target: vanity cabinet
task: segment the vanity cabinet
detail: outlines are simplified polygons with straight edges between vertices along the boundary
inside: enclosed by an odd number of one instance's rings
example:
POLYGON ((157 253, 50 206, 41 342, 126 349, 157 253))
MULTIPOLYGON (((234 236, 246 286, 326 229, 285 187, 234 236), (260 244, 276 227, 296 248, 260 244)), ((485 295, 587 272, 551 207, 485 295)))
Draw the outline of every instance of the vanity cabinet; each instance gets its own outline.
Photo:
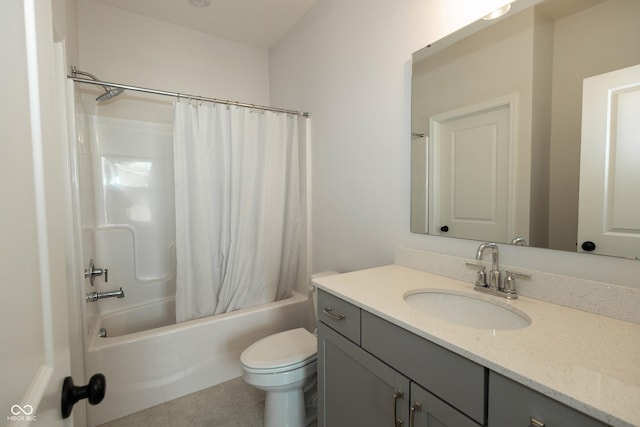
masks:
POLYGON ((327 427, 351 427, 355 426, 386 427, 396 425, 422 427, 432 426, 478 427, 479 425, 405 376, 362 349, 321 322, 318 327, 319 344, 318 349, 318 371, 320 400, 319 413, 319 425, 327 427))
POLYGON ((351 427, 356 426, 453 427, 603 427, 607 425, 429 341, 326 292, 318 290, 319 323, 318 328, 318 355, 319 427, 351 427))
POLYGON ((354 426, 385 427, 396 425, 411 426, 436 426, 477 427, 484 424, 485 410, 485 391, 486 369, 370 314, 329 294, 319 291, 318 298, 319 319, 318 334, 319 426, 328 427, 354 426), (448 399, 481 419, 479 423, 442 399, 448 399), (358 333, 354 333, 353 324, 359 325, 358 333))

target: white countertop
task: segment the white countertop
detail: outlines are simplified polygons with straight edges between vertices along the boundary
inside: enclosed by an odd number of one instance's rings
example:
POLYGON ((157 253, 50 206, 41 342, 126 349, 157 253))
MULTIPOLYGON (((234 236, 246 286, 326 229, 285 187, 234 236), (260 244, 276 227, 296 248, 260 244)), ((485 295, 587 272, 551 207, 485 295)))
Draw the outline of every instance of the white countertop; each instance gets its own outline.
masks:
POLYGON ((532 320, 532 324, 520 330, 485 330, 449 323, 414 309, 402 299, 406 291, 424 288, 436 288, 467 292, 472 295, 485 295, 474 291, 472 284, 396 265, 391 265, 315 279, 314 283, 320 288, 374 314, 539 392, 613 426, 640 426, 640 325, 521 296, 514 301, 493 297, 526 313, 532 320))

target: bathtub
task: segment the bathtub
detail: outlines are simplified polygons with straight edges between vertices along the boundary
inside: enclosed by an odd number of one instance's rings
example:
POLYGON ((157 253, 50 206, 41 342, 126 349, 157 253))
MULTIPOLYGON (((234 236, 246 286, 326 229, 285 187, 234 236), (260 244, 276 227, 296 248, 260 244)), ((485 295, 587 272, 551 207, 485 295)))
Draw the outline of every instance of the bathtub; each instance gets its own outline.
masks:
POLYGON ((262 337, 285 330, 305 326, 309 315, 310 305, 307 297, 295 292, 288 299, 219 315, 175 324, 175 299, 168 298, 100 316, 96 320, 89 334, 85 356, 85 367, 86 379, 97 372, 105 374, 107 385, 106 397, 98 406, 87 405, 89 427, 95 426, 147 408, 241 376, 240 355, 245 348, 262 337), (108 337, 99 337, 100 328, 106 329, 108 337))

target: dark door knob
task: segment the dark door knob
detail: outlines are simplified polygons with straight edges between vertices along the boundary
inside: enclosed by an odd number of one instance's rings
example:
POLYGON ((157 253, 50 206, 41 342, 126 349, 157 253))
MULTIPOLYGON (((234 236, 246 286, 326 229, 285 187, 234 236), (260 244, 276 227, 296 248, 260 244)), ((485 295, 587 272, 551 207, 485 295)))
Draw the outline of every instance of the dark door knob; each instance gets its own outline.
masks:
POLYGON ((446 225, 445 225, 441 227, 440 230, 440 231, 444 232, 448 232, 449 231, 449 227, 446 225))
POLYGON ((594 242, 588 241, 586 241, 582 243, 581 248, 585 251, 586 251, 590 252, 595 250, 596 248, 596 246, 594 242))
POLYGON ((95 405, 102 401, 105 395, 106 389, 106 380, 103 374, 98 373, 92 376, 87 385, 83 386, 75 386, 71 376, 66 377, 63 383, 61 402, 62 417, 67 418, 70 416, 73 405, 81 399, 88 398, 90 404, 95 405))

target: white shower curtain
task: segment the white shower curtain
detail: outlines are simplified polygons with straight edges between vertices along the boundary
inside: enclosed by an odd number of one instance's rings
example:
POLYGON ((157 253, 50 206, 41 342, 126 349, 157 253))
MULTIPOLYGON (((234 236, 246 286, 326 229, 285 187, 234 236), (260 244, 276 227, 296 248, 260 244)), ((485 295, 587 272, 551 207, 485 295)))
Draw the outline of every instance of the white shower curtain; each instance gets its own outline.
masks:
POLYGON ((197 105, 182 101, 175 103, 174 144, 177 279, 176 290, 176 317, 179 322, 270 302, 286 297, 293 288, 298 265, 301 227, 298 145, 298 121, 304 119, 291 115, 209 103, 197 105))

